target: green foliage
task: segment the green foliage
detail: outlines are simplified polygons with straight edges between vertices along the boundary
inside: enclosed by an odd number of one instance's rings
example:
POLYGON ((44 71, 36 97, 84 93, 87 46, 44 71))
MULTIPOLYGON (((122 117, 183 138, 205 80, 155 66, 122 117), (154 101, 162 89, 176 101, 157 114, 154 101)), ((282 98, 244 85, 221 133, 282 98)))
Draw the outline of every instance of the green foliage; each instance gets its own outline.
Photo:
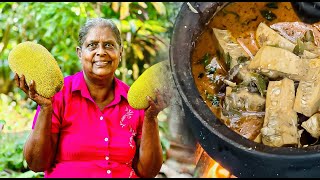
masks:
POLYGON ((174 22, 173 16, 177 13, 178 4, 174 3, 150 2, 51 2, 47 3, 35 2, 4 2, 0 4, 0 71, 0 93, 7 93, 13 90, 13 74, 8 66, 7 59, 10 50, 19 43, 26 41, 34 41, 44 46, 53 54, 65 76, 73 74, 81 69, 81 65, 76 54, 76 48, 78 44, 78 33, 81 25, 83 25, 88 18, 99 17, 110 18, 116 22, 122 34, 122 38, 124 47, 122 62, 116 75, 130 85, 145 69, 145 63, 149 66, 159 61, 168 59, 168 48, 169 40, 174 22), (135 64, 139 68, 133 68, 135 64))
POLYGON ((29 170, 30 171, 27 171, 18 175, 12 177, 19 178, 42 178, 44 177, 44 173, 43 172, 39 172, 37 173, 33 171, 29 170))
POLYGON ((23 152, 23 148, 26 138, 25 134, 6 133, 2 133, 0 137, 1 146, 0 151, 0 171, 4 171, 6 169, 10 169, 14 171, 25 171, 27 168, 22 152, 23 152))
POLYGON ((0 121, 1 119, 5 123, 4 127, 3 132, 18 132, 28 130, 30 130, 32 124, 32 120, 35 113, 33 106, 35 106, 34 101, 32 104, 30 99, 26 100, 25 101, 21 95, 17 93, 13 94, 14 93, 9 93, 9 95, 1 94, 0 95, 0 121))
POLYGON ((6 123, 6 121, 1 119, 0 122, 0 124, 5 125, 6 123))
POLYGON ((0 94, 0 117, 1 121, 0 123, 4 124, 4 128, 0 135, 0 142, 1 146, 0 151, 0 177, 4 178, 11 177, 19 177, 32 178, 43 177, 43 173, 36 173, 28 169, 27 164, 23 156, 23 147, 31 128, 32 121, 35 111, 31 110, 30 104, 34 104, 25 101, 21 95, 17 93, 8 93, 10 95, 0 94), (19 104, 15 103, 19 101, 19 104))
MULTIPOLYGON (((23 147, 31 128, 32 121, 35 111, 31 108, 30 104, 34 105, 33 104, 23 99, 23 97, 18 93, 8 93, 10 95, 0 94, 0 123, 4 125, 4 129, 0 133, 0 146, 1 144, 0 153, 0 177, 14 177, 23 174, 28 171, 28 168, 26 162, 23 157, 23 147), (16 103, 19 102, 19 104, 16 103)), ((28 174, 25 174, 27 178, 28 174)), ((35 174, 36 177, 39 174, 35 174)))

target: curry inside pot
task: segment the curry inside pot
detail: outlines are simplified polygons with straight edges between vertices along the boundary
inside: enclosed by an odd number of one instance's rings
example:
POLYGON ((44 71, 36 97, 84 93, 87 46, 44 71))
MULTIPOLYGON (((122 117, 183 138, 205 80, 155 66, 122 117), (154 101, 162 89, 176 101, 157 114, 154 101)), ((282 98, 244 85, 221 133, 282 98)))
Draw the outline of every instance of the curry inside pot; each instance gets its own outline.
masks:
POLYGON ((304 147, 317 144, 320 133, 320 61, 319 57, 320 53, 320 24, 305 24, 300 21, 289 2, 234 2, 228 4, 213 17, 197 40, 192 53, 192 73, 197 87, 203 99, 213 113, 227 126, 239 134, 253 141, 274 147, 304 147))

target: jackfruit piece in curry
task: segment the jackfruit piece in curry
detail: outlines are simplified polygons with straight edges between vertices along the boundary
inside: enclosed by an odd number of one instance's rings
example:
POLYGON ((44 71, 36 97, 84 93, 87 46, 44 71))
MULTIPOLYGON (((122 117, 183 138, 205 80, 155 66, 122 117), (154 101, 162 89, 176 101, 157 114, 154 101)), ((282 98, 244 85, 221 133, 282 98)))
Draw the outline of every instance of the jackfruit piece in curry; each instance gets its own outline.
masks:
POLYGON ((221 9, 211 20, 196 41, 196 45, 192 53, 191 67, 195 83, 203 99, 215 116, 230 128, 239 134, 253 141, 263 143, 270 146, 289 146, 300 147, 308 145, 300 143, 301 133, 305 129, 298 123, 319 111, 319 106, 314 106, 315 102, 320 102, 320 94, 315 89, 307 108, 313 108, 312 112, 305 112, 296 105, 301 101, 299 96, 297 100, 296 94, 303 94, 301 88, 306 82, 306 72, 317 71, 309 67, 310 59, 318 59, 319 39, 319 23, 309 26, 302 23, 292 9, 290 2, 233 2, 221 9), (275 128, 267 129, 270 125, 269 116, 272 111, 268 110, 266 99, 270 98, 268 94, 268 85, 285 80, 291 87, 290 94, 283 94, 282 99, 289 99, 291 103, 289 108, 283 115, 279 114, 278 120, 282 119, 275 128), (291 27, 295 27, 300 34, 289 33, 291 27), (259 50, 266 52, 264 59, 260 57, 259 50), (278 57, 274 57, 277 53, 273 53, 273 49, 278 51, 278 57), (277 130, 271 137, 270 131, 277 130), (274 58, 268 62, 268 55, 274 58), (286 134, 283 129, 288 130, 286 134), (299 24, 298 28, 294 24, 299 24))

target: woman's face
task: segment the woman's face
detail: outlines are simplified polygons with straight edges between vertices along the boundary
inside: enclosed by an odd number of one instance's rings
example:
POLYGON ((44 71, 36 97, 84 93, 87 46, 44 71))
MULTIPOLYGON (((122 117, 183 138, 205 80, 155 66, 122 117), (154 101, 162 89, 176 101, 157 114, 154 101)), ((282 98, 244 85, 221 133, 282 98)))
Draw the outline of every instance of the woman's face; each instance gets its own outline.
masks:
POLYGON ((83 69, 86 75, 92 78, 99 78, 99 79, 107 77, 113 77, 114 73, 118 67, 121 55, 121 48, 117 42, 113 32, 112 32, 111 28, 104 26, 98 26, 90 29, 83 44, 81 48, 77 48, 77 52, 82 64, 83 69))

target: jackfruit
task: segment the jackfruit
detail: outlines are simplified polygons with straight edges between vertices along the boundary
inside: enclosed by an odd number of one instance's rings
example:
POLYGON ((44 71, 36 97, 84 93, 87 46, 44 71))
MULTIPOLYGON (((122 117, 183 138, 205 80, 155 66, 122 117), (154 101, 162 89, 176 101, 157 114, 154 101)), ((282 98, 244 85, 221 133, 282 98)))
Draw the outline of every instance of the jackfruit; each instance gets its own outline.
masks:
POLYGON ((56 93, 62 89, 63 85, 63 75, 60 69, 56 60, 47 49, 43 46, 33 42, 27 41, 19 44, 11 50, 9 54, 8 59, 9 66, 12 71, 20 76, 23 74, 25 77, 26 82, 28 85, 32 79, 35 83, 36 92, 40 95, 46 98, 50 98, 56 93))
POLYGON ((146 97, 150 96, 154 101, 156 97, 155 89, 157 89, 161 92, 166 89, 170 94, 170 90, 172 87, 172 83, 170 73, 169 63, 168 60, 166 60, 155 64, 150 67, 143 72, 134 82, 131 86, 128 92, 128 102, 130 106, 136 109, 145 109, 149 107, 149 103, 146 97))
MULTIPOLYGON (((296 45, 285 38, 278 33, 267 25, 265 23, 261 22, 258 26, 257 30, 256 31, 256 39, 257 41, 259 46, 262 47, 265 45, 274 46, 276 46, 280 48, 285 49, 291 52, 293 52, 294 49, 296 45)), ((309 59, 318 57, 318 55, 305 50, 304 50, 302 55, 300 56, 303 58, 309 59)))

